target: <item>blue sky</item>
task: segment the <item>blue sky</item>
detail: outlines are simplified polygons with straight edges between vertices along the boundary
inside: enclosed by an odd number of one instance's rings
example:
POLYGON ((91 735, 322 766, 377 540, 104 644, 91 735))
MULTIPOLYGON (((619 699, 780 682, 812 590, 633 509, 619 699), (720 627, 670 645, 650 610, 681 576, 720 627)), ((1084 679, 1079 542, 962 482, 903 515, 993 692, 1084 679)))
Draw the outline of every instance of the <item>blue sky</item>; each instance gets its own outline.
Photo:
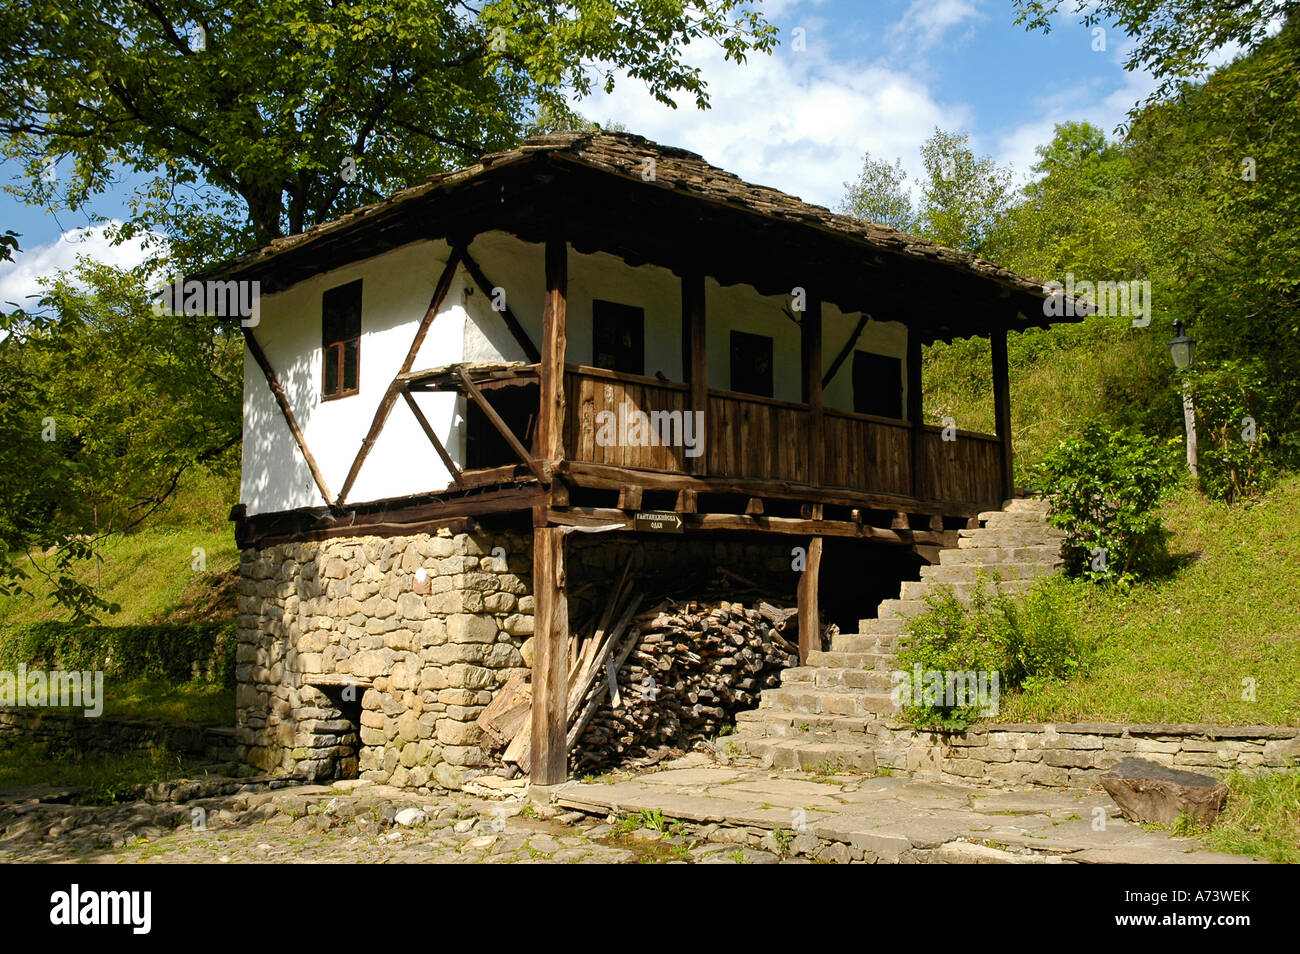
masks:
MULTIPOLYGON (((583 114, 598 121, 616 120, 639 134, 701 153, 706 159, 745 178, 832 207, 842 199, 844 182, 856 177, 864 150, 891 161, 898 157, 913 178, 920 170, 919 146, 936 126, 969 133, 977 152, 991 155, 1024 177, 1034 161, 1034 147, 1050 138, 1054 122, 1090 120, 1110 132, 1155 85, 1147 76, 1123 71, 1128 39, 1111 29, 1100 51, 1092 33, 1069 17, 1060 17, 1052 34, 1030 33, 1015 25, 1012 0, 764 0, 762 7, 782 38, 773 56, 754 56, 741 66, 725 63, 713 43, 690 48, 687 58, 701 67, 711 90, 712 109, 701 113, 686 101, 676 111, 655 103, 635 81, 623 81, 613 91, 573 104, 583 114)), ((32 294, 40 276, 71 265, 79 253, 127 264, 139 258, 138 248, 109 248, 101 233, 67 234, 90 223, 87 213, 53 215, 23 204, 0 194, 0 228, 20 231, 23 253, 14 265, 0 265, 0 303, 32 294)), ((126 188, 97 198, 91 213, 119 219, 126 211, 126 188)), ((0 174, 7 182, 17 169, 3 163, 0 174)))

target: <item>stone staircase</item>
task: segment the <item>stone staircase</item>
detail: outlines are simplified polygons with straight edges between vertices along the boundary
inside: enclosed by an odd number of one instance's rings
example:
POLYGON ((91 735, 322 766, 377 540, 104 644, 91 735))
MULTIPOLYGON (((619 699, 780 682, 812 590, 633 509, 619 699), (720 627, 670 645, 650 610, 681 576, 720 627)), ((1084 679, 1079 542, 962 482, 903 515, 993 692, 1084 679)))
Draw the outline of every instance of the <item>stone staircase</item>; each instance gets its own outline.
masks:
POLYGON ((892 679, 907 617, 925 611, 924 599, 939 585, 949 586, 963 602, 973 594, 979 570, 998 575, 1000 590, 1014 593, 1029 588, 1037 579, 1055 573, 1062 563, 1060 549, 1064 534, 1047 522, 1047 501, 1014 498, 1003 509, 979 514, 979 528, 959 531, 958 547, 941 550, 938 563, 922 567, 920 580, 901 583, 899 598, 881 601, 876 617, 860 620, 858 632, 834 634, 829 650, 811 653, 806 665, 785 669, 780 686, 762 691, 759 708, 738 714, 736 733, 718 741, 718 755, 724 759, 756 759, 772 767, 873 772, 880 764, 906 769, 905 745, 897 738, 908 729, 897 720, 898 708, 891 697, 892 679))

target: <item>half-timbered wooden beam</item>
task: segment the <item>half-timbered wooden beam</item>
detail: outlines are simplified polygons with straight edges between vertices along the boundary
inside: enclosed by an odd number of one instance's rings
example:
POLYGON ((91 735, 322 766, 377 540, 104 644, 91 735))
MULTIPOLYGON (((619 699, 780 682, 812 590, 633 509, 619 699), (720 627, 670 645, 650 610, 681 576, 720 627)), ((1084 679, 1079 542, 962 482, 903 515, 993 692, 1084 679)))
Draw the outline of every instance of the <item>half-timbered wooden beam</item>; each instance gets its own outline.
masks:
POLYGON ((406 403, 426 436, 431 442, 436 452, 451 475, 454 483, 459 487, 463 482, 463 473, 450 456, 445 447, 434 431, 430 423, 407 388, 402 388, 400 392, 406 403))
POLYGON ((563 238, 551 238, 545 244, 545 273, 546 289, 543 313, 543 343, 539 362, 540 400, 538 427, 538 453, 543 460, 552 461, 565 458, 563 435, 566 408, 564 384, 565 359, 567 344, 566 316, 567 310, 567 245, 563 238))
POLYGON ((533 469, 538 478, 542 479, 541 469, 536 459, 531 455, 501 416, 485 397, 462 366, 457 368, 461 382, 470 398, 478 405, 490 422, 506 441, 523 463, 533 469))
MULTIPOLYGON (((956 531, 895 530, 842 520, 807 519, 721 513, 683 513, 679 511, 684 531, 737 531, 779 534, 789 536, 818 536, 851 538, 895 545, 912 546, 918 544, 955 545, 956 531)), ((629 531, 636 531, 635 516, 618 509, 574 506, 562 507, 546 508, 545 517, 546 523, 565 526, 613 528, 629 531)))
POLYGON ((992 362, 995 432, 1001 445, 1002 469, 1002 498, 1006 500, 1015 497, 1012 447, 1010 393, 1009 388, 1009 368, 1006 330, 998 330, 990 335, 992 362))
POLYGON ((569 633, 564 557, 564 532, 560 527, 534 526, 533 583, 536 647, 534 653, 532 679, 532 713, 530 733, 530 783, 536 786, 548 786, 564 782, 567 775, 567 717, 568 671, 567 649, 569 633))
MULTIPOLYGON (((530 364, 540 361, 540 352, 506 302, 499 312, 512 335, 523 350, 530 364)), ((494 289, 501 286, 493 286, 471 255, 466 250, 462 254, 465 268, 483 293, 491 302, 494 296, 494 289)))
POLYGON ((797 591, 797 602, 799 626, 799 657, 801 665, 806 665, 811 652, 821 650, 821 622, 818 597, 820 566, 823 548, 823 537, 815 536, 808 543, 805 568, 799 580, 797 591))
POLYGON ((450 289, 454 276, 462 258, 462 248, 453 247, 437 283, 429 305, 399 370, 385 392, 377 408, 370 427, 354 459, 338 498, 340 504, 347 498, 365 460, 382 430, 402 385, 400 377, 410 372, 415 359, 427 335, 429 328, 439 311, 450 289))
POLYGON ((332 507, 335 503, 319 467, 309 449, 284 391, 269 361, 249 327, 242 328, 245 341, 251 354, 262 371, 284 419, 306 463, 325 504, 332 507))
POLYGON ((685 350, 683 371, 690 388, 690 396, 686 413, 703 412, 704 425, 697 438, 703 453, 686 457, 687 471, 692 474, 701 474, 707 471, 708 368, 707 359, 705 278, 702 272, 692 271, 682 276, 682 315, 685 350))
POLYGON ((832 381, 845 361, 853 351, 867 324, 872 318, 866 312, 862 313, 854 330, 822 378, 823 389, 832 381))

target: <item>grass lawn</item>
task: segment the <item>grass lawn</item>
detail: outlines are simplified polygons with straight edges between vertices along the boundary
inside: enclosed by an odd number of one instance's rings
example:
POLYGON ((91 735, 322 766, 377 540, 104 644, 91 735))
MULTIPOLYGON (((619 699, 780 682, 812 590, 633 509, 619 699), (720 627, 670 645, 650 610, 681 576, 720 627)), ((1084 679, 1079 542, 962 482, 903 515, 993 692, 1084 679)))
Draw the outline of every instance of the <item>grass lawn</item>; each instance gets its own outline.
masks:
POLYGON ((1300 771, 1255 775, 1235 774, 1228 779, 1229 789, 1228 803, 1213 827, 1201 835, 1207 846, 1215 850, 1261 857, 1277 863, 1300 863, 1300 771))
MULTIPOLYGON (((120 612, 101 616, 104 625, 128 625, 156 622, 185 622, 233 618, 235 610, 233 591, 237 576, 238 552, 230 530, 162 528, 108 539, 103 546, 102 563, 84 562, 77 567, 76 576, 93 583, 107 602, 120 604, 120 612), (207 569, 193 570, 195 548, 203 548, 207 569)), ((38 573, 28 563, 29 583, 39 596, 0 596, 0 629, 38 621, 66 619, 67 613, 43 597, 45 591, 38 573)))
POLYGON ((1300 515, 1300 477, 1290 476, 1258 502, 1230 507, 1208 501, 1188 488, 1167 499, 1163 509, 1175 566, 1166 577, 1137 586, 1126 594, 1080 582, 1065 585, 1065 595, 1074 627, 1096 644, 1096 659, 1085 676, 1003 697, 998 721, 1057 722, 1080 721, 1300 725, 1300 515), (1244 698, 1253 683, 1255 699, 1244 698))

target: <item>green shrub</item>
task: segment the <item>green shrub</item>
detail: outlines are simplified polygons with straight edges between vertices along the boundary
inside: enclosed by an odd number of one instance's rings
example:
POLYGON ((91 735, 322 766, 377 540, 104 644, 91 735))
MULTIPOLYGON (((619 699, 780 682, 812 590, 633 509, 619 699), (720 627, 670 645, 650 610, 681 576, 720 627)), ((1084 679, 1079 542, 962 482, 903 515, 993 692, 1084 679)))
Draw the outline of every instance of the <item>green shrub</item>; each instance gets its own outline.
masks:
POLYGON ((236 626, 232 621, 218 622, 124 626, 96 626, 58 621, 43 621, 16 627, 0 635, 0 668, 13 669, 20 665, 83 670, 103 670, 107 675, 125 678, 154 677, 182 683, 196 679, 230 687, 235 685, 236 626))
POLYGON ((1064 551, 1067 572, 1098 582, 1111 582, 1123 587, 1152 574, 1164 556, 1166 534, 1156 507, 1162 495, 1175 484, 1179 469, 1171 449, 1129 429, 1111 429, 1095 419, 1083 423, 1077 434, 1048 453, 1035 472, 1035 479, 1052 504, 1051 522, 1066 532, 1064 551))
POLYGON ((1198 480, 1201 490, 1210 498, 1231 503, 1242 497, 1255 496, 1266 488, 1273 471, 1268 456, 1273 434, 1265 425, 1269 417, 1267 401, 1264 397, 1267 381, 1261 361, 1227 361, 1213 367, 1195 367, 1187 373, 1187 383, 1194 403, 1198 444, 1198 480))
MULTIPOLYGON (((1062 605, 1061 584, 1056 581, 1042 581, 1018 599, 998 588, 996 577, 990 582, 980 575, 968 606, 961 603, 949 587, 939 587, 925 600, 929 611, 908 621, 909 642, 899 655, 901 670, 913 679, 919 665, 921 673, 998 673, 998 693, 1048 681, 1066 679, 1085 667, 1091 649, 1072 631, 1062 605)), ((906 719, 919 726, 939 728, 963 728, 994 712, 983 712, 978 704, 964 704, 956 692, 953 705, 921 703, 901 699, 906 719)))

